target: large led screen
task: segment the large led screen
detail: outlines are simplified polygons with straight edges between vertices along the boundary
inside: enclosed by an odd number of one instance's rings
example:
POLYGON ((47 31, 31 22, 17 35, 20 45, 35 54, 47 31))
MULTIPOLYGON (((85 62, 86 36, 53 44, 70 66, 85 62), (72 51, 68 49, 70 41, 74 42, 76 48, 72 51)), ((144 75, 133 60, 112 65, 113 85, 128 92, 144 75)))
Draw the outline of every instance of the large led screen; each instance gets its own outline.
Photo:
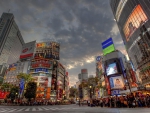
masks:
POLYGON ((110 63, 106 69, 107 76, 118 73, 118 72, 117 68, 116 63, 112 63, 111 65, 110 63))
POLYGON ((111 89, 122 89, 124 87, 124 83, 122 77, 121 76, 117 76, 115 77, 111 77, 109 78, 111 89))
POLYGON ((148 20, 148 19, 141 6, 139 5, 137 5, 130 15, 125 24, 123 30, 127 41, 129 41, 129 40, 132 35, 136 30, 138 28, 145 22, 148 20))

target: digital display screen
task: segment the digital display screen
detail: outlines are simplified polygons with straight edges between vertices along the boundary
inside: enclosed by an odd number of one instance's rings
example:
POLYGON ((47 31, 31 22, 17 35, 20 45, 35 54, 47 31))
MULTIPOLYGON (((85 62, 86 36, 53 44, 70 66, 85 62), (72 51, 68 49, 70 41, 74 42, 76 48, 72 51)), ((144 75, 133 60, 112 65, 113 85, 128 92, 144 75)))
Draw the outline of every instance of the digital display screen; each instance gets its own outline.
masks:
POLYGON ((127 41, 129 41, 129 40, 132 35, 141 25, 145 23, 148 19, 141 6, 139 5, 137 5, 130 15, 124 26, 124 29, 123 30, 127 41))
POLYGON ((106 69, 107 76, 118 73, 118 72, 117 68, 116 63, 112 63, 111 65, 110 63, 106 69))

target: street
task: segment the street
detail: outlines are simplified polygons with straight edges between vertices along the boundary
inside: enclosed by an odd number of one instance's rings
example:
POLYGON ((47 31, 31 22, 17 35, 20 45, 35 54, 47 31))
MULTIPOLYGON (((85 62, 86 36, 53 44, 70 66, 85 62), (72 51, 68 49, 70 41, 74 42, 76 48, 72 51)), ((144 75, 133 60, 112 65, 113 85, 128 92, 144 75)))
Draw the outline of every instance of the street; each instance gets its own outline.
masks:
POLYGON ((36 112, 41 113, 45 112, 46 113, 54 113, 52 112, 59 113, 149 113, 150 109, 150 108, 109 108, 93 107, 83 106, 79 107, 78 105, 56 105, 52 106, 0 106, 0 113, 17 113, 15 112, 20 113, 32 113, 36 112))

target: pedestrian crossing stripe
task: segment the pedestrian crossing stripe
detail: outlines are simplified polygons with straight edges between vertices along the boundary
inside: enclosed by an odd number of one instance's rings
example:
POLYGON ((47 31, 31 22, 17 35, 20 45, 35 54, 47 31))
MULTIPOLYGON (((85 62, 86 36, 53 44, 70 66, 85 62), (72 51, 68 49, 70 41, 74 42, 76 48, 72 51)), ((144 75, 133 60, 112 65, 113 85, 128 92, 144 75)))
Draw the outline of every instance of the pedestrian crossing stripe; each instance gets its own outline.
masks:
POLYGON ((84 109, 82 108, 62 108, 48 107, 31 107, 33 108, 29 107, 30 108, 26 107, 28 108, 0 108, 0 113, 8 112, 6 113, 12 112, 16 112, 27 111, 25 112, 32 111, 41 111, 54 110, 63 110, 76 109, 84 109))

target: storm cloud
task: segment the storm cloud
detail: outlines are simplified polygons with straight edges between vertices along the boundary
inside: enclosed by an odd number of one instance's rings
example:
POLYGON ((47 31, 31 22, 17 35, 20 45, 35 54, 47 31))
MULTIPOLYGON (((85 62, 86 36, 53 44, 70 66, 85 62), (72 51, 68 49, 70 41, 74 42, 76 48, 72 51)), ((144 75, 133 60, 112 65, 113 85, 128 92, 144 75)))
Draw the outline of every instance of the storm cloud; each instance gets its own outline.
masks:
POLYGON ((51 0, 1 0, 0 7, 0 14, 7 12, 10 8, 10 13, 13 13, 15 17, 15 20, 18 26, 25 41, 26 42, 37 40, 37 42, 44 41, 55 41, 59 42, 61 46, 60 51, 60 62, 65 65, 70 77, 70 84, 73 85, 78 81, 77 77, 80 72, 82 68, 87 68, 90 75, 95 75, 96 68, 95 65, 95 56, 102 55, 101 43, 108 38, 112 37, 114 41, 116 49, 120 49, 122 51, 126 54, 118 28, 114 20, 109 4, 109 0, 51 0))

